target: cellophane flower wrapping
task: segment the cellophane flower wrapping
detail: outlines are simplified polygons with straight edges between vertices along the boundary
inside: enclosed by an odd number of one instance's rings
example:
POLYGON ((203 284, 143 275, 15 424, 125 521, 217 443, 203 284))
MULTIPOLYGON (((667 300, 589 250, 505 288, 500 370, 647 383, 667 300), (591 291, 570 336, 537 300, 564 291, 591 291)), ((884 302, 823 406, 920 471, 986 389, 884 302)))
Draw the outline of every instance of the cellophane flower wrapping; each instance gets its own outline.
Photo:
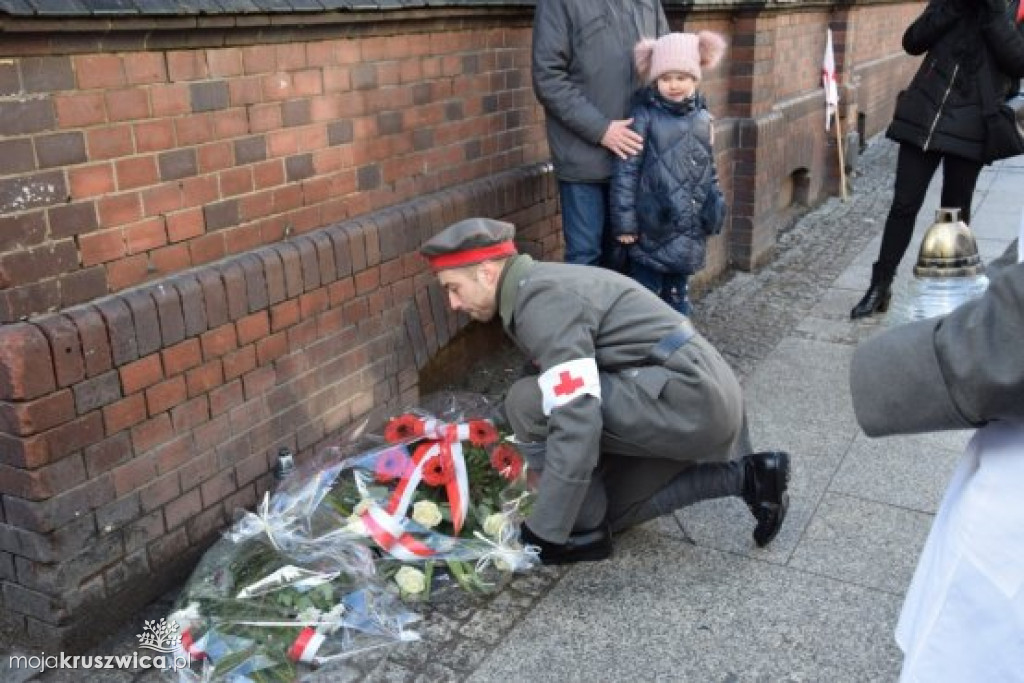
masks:
POLYGON ((537 564, 535 549, 521 547, 518 529, 530 506, 524 461, 496 407, 481 395, 444 393, 424 398, 418 406, 391 413, 373 412, 279 484, 254 512, 245 512, 202 559, 178 599, 169 621, 178 624, 182 638, 179 654, 188 654, 192 666, 178 677, 205 680, 295 680, 310 669, 369 649, 418 638, 409 627, 419 618, 410 604, 429 599, 432 591, 455 585, 473 593, 493 591, 513 572, 526 570, 537 564))

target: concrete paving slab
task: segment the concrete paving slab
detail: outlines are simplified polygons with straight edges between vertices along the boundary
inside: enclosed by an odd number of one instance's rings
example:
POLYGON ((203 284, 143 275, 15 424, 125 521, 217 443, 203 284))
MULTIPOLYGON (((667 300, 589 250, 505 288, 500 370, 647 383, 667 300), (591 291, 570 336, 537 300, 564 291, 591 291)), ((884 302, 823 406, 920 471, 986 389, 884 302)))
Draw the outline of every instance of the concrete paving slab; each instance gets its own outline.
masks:
POLYGON ((935 447, 935 442, 916 436, 907 436, 872 439, 860 434, 854 441, 829 488, 833 492, 922 512, 934 513, 962 451, 935 447))
POLYGON ((788 566, 829 577, 850 584, 873 588, 902 596, 908 586, 932 521, 932 515, 837 493, 826 493, 788 566))
POLYGON ((891 626, 899 607, 899 599, 893 595, 701 547, 653 545, 636 532, 624 543, 613 561, 575 568, 478 668, 469 681, 528 680, 558 681, 627 680, 716 681, 823 680, 833 681, 894 680, 901 659, 891 637, 891 626))

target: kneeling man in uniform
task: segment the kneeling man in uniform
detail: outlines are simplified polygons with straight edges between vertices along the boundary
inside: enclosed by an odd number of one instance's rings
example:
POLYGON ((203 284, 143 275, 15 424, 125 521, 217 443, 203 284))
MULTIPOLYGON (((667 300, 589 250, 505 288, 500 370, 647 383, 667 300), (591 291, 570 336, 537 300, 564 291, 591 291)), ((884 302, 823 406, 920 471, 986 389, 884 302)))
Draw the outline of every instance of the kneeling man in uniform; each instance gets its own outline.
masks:
POLYGON ((755 519, 753 538, 758 547, 767 545, 779 532, 788 508, 789 455, 778 451, 749 454, 743 398, 736 376, 715 348, 695 330, 689 320, 633 280, 600 267, 536 261, 516 251, 513 224, 473 217, 450 226, 423 244, 420 250, 436 274, 452 308, 484 323, 500 315, 504 330, 539 371, 520 379, 510 388, 503 409, 532 471, 538 472, 535 502, 521 529, 522 542, 538 546, 542 563, 558 564, 605 559, 612 554, 612 533, 703 500, 734 495, 744 499, 755 519))

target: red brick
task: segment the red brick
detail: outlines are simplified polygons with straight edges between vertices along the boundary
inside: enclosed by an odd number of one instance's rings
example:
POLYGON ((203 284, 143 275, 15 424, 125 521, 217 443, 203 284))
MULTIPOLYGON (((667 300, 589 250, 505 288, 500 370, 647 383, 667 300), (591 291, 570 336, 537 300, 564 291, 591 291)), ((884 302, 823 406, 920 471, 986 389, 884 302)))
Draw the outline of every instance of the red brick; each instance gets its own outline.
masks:
POLYGON ((162 351, 162 358, 166 377, 173 377, 199 365, 202 360, 200 342, 196 339, 187 339, 175 345, 162 351))
POLYGON ((0 464, 0 492, 29 500, 43 500, 80 485, 86 481, 85 468, 81 456, 74 456, 61 459, 34 470, 25 470, 0 464))
POLYGON ((101 477, 66 491, 61 491, 55 496, 40 502, 30 502, 14 497, 6 497, 5 501, 8 523, 27 530, 45 533, 61 527, 76 518, 80 517, 109 502, 114 499, 114 490, 110 477, 101 477))
POLYGON ((213 202, 217 200, 219 196, 218 186, 216 177, 212 176, 205 176, 198 178, 188 178, 182 181, 183 201, 183 207, 191 207, 202 206, 213 202))
POLYGON ((173 149, 176 145, 173 121, 168 119, 139 122, 134 125, 134 134, 136 142, 136 148, 139 153, 158 152, 173 149))
POLYGON ((140 504, 143 511, 148 513, 161 507, 178 497, 181 492, 177 472, 171 472, 142 487, 139 493, 140 504))
POLYGON ((157 453, 148 453, 137 457, 111 470, 115 487, 115 497, 121 497, 133 491, 139 490, 156 478, 157 474, 157 453))
POLYGON ((76 451, 99 442, 103 439, 103 421, 100 411, 93 411, 73 421, 59 426, 45 433, 51 459, 55 461, 64 458, 76 451))
POLYGON ((203 507, 208 508, 235 492, 237 488, 234 469, 232 468, 220 472, 210 479, 205 482, 201 485, 201 496, 203 507))
POLYGON ((204 222, 202 209, 193 208, 166 216, 166 224, 169 241, 173 243, 197 237, 204 233, 204 222))
POLYGON ((125 85, 126 79, 121 58, 115 55, 101 54, 86 54, 72 56, 74 68, 78 81, 78 87, 83 90, 117 87, 125 85))
POLYGON ((175 438, 156 449, 157 459, 157 469, 160 474, 175 472, 188 463, 195 454, 191 434, 184 434, 175 438))
POLYGON ((106 104, 109 121, 139 120, 150 118, 150 106, 146 91, 142 89, 129 89, 109 91, 105 93, 106 104))
POLYGON ((79 241, 83 266, 88 266, 111 261, 121 258, 127 253, 122 229, 116 228, 115 229, 92 233, 80 236, 79 241))
POLYGON ((167 238, 163 216, 156 216, 124 227, 124 232, 127 254, 136 254, 146 252, 167 245, 167 238))
POLYGON ((213 390, 209 394, 209 398, 210 412, 212 417, 216 417, 229 411, 236 406, 242 404, 244 400, 243 385, 241 380, 235 380, 213 390))
POLYGON ((256 359, 255 346, 250 344, 234 352, 226 354, 223 358, 224 377, 226 382, 246 374, 256 367, 256 359))
POLYGON ((143 156, 115 161, 115 166, 118 189, 122 191, 155 184, 159 181, 159 173, 154 156, 143 156))
POLYGON ((202 502, 199 488, 194 488, 178 498, 169 502, 164 508, 164 516, 165 524, 168 529, 174 529, 202 511, 202 502))
POLYGON ((204 52, 196 50, 183 50, 181 51, 171 51, 166 54, 169 80, 173 82, 204 79, 209 76, 204 52))
POLYGON ((145 282, 149 274, 148 265, 148 257, 143 254, 123 258, 106 266, 108 283, 111 291, 120 291, 145 282))
POLYGON ((30 400, 49 393, 56 389, 56 379, 50 346, 45 335, 38 327, 25 323, 0 325, 0 399, 11 400, 30 400))
POLYGON ((163 382, 156 384, 145 391, 148 412, 150 416, 165 412, 182 403, 187 399, 187 387, 183 376, 179 375, 163 382))
POLYGON ((106 434, 111 435, 133 426, 145 420, 147 416, 144 395, 140 393, 128 397, 115 403, 102 408, 106 434))
POLYGON ((162 84, 153 86, 150 90, 152 108, 153 117, 172 117, 189 113, 191 109, 189 88, 186 84, 172 83, 166 85, 162 84))
POLYGON ((24 469, 32 469, 40 467, 50 462, 49 441, 44 435, 25 437, 13 436, 0 431, 0 464, 5 464, 24 469))
POLYGON ((123 366, 120 370, 121 379, 124 395, 130 395, 143 390, 159 382, 164 378, 160 356, 153 354, 123 366))
POLYGON ((218 358, 238 347, 238 341, 235 327, 231 324, 226 324, 201 335, 201 340, 204 359, 218 358))
POLYGON ((242 384, 245 389, 245 399, 249 401, 262 396, 272 389, 277 383, 277 374, 272 366, 257 368, 242 378, 242 384))
POLYGON ((110 159, 118 157, 128 156, 135 152, 131 126, 125 125, 118 125, 86 130, 86 140, 89 157, 92 160, 110 159))
POLYGON ((54 105, 58 123, 61 128, 81 128, 106 122, 106 112, 102 93, 77 93, 65 95, 54 95, 54 105))
POLYGON ((205 423, 210 419, 207 396, 201 395, 172 409, 171 413, 172 423, 176 433, 187 433, 196 427, 205 423))
POLYGON ((93 478, 129 460, 133 455, 128 433, 121 432, 86 448, 83 455, 89 477, 93 478))
POLYGON ((186 373, 186 380, 190 397, 194 397, 200 394, 204 394, 223 383, 223 372, 220 360, 214 360, 197 368, 190 370, 186 373))
POLYGON ((241 137, 249 133, 248 117, 246 111, 240 108, 236 108, 212 113, 213 121, 214 134, 217 139, 228 139, 241 137))
MULTIPOLYGON (((209 478, 215 469, 215 455, 212 449, 194 457, 178 470, 180 487, 184 491, 192 489, 196 487, 203 481, 209 478)), ((226 417, 221 419, 226 422, 226 417)))
POLYGON ((186 244, 177 244, 158 248, 148 253, 152 272, 155 277, 166 276, 181 272, 191 267, 191 256, 186 244))
POLYGON ((329 309, 330 302, 327 288, 321 288, 300 296, 299 300, 300 310, 300 318, 305 319, 313 318, 318 314, 329 309))
POLYGON ((71 195, 74 199, 80 199, 104 195, 115 190, 114 169, 111 163, 104 163, 82 167, 75 167, 67 170, 71 195))
POLYGON ((144 216, 153 216, 167 214, 178 210, 182 207, 183 201, 182 193, 178 182, 174 181, 147 188, 140 193, 144 216))
POLYGON ((215 144, 204 145, 198 149, 197 154, 199 173, 208 173, 218 171, 232 167, 234 161, 232 144, 225 142, 213 143, 215 144))
POLYGON ((0 432, 20 436, 29 436, 73 420, 75 416, 75 402, 71 390, 64 390, 31 401, 11 403, 0 401, 0 432))
POLYGON ((243 73, 241 48, 224 48, 222 49, 211 49, 206 51, 206 58, 209 70, 209 76, 214 77, 238 76, 243 73))
POLYGON ((133 448, 136 454, 145 453, 170 440, 174 435, 169 413, 161 413, 155 417, 131 428, 133 448))
MULTIPOLYGON (((140 220, 142 216, 142 208, 139 195, 135 193, 124 193, 124 194, 104 196, 97 201, 99 219, 101 227, 114 227, 140 220)), ((158 216, 155 220, 161 220, 158 216)))
POLYGON ((126 81, 130 84, 149 84, 167 81, 167 72, 163 55, 159 52, 137 52, 126 56, 124 63, 124 68, 126 76, 126 81))

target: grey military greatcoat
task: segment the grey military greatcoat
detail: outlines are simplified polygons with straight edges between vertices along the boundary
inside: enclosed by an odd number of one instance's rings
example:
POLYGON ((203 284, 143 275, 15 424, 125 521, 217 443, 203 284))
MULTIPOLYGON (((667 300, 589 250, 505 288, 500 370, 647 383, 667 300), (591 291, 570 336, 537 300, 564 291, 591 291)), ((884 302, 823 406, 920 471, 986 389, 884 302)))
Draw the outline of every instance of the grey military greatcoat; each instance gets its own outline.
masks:
POLYGON ((508 261, 499 284, 498 310, 506 332, 536 365, 540 374, 521 379, 511 388, 504 408, 519 441, 545 444, 543 468, 528 526, 537 534, 553 543, 565 543, 588 497, 596 495, 591 480, 596 469, 607 493, 607 516, 613 523, 668 482, 677 473, 695 461, 725 461, 732 457, 742 431, 744 411, 740 386, 730 367, 712 345, 697 333, 660 363, 650 355, 657 342, 681 328, 693 331, 687 320, 638 283, 611 271, 569 264, 538 262, 523 254, 508 261))

